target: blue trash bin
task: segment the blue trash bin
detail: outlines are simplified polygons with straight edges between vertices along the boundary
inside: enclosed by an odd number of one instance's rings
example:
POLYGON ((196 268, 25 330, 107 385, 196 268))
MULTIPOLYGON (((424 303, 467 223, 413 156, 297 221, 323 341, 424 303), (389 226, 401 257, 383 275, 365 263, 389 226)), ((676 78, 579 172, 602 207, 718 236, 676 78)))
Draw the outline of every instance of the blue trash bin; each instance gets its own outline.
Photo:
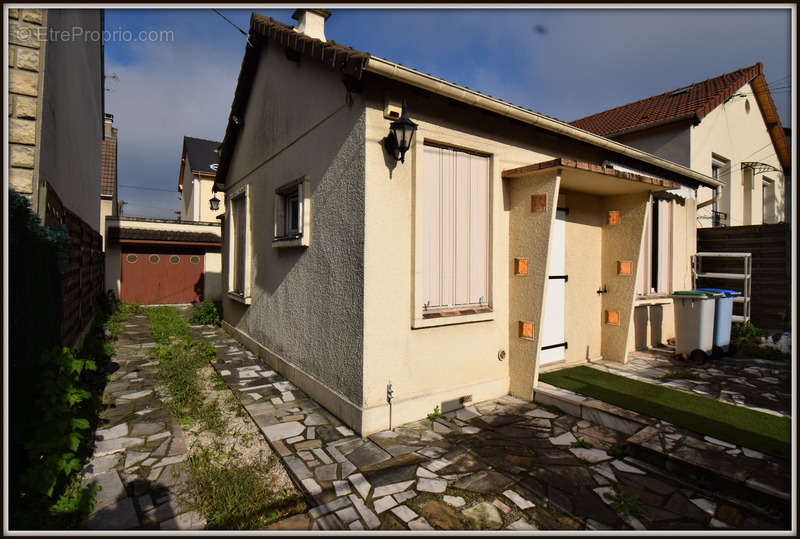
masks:
POLYGON ((718 294, 715 298, 716 299, 713 343, 715 347, 719 347, 722 351, 727 352, 729 351, 732 321, 732 309, 734 297, 742 295, 739 291, 722 289, 706 288, 699 288, 698 291, 712 292, 718 294))

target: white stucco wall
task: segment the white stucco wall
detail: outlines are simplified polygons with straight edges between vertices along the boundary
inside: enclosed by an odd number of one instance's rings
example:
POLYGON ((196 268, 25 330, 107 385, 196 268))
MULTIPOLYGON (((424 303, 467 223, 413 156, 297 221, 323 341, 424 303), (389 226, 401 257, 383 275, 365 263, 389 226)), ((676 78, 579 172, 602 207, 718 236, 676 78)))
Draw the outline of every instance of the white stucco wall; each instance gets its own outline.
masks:
MULTIPOLYGON (((783 175, 778 172, 755 176, 755 182, 750 182, 741 168, 742 161, 757 161, 781 168, 761 113, 753 95, 752 85, 747 84, 736 92, 750 95, 736 97, 714 109, 696 126, 691 128, 691 149, 690 168, 711 176, 711 157, 715 155, 730 161, 729 185, 723 189, 722 196, 718 204, 719 210, 728 214, 728 226, 762 224, 762 193, 761 182, 763 175, 776 180, 776 209, 778 221, 785 221, 785 189, 783 175), (749 200, 749 212, 745 206, 749 200), (749 113, 745 107, 749 102, 749 113)), ((711 197, 711 189, 699 189, 698 203, 711 197)))
POLYGON ((690 125, 686 122, 676 122, 662 126, 621 135, 612 138, 620 142, 686 166, 690 166, 690 125))

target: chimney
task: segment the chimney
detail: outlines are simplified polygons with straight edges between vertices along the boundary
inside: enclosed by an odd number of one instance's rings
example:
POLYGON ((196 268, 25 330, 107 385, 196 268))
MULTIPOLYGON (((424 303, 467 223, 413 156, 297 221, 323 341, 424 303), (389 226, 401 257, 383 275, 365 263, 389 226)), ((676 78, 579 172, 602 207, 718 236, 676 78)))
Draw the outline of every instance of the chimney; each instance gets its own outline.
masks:
POLYGON ((324 27, 325 21, 332 15, 329 11, 322 9, 298 9, 292 14, 292 18, 298 21, 298 25, 294 29, 294 31, 315 39, 325 42, 324 27))
POLYGON ((108 113, 104 113, 104 138, 108 138, 112 136, 113 119, 114 117, 113 115, 108 113))

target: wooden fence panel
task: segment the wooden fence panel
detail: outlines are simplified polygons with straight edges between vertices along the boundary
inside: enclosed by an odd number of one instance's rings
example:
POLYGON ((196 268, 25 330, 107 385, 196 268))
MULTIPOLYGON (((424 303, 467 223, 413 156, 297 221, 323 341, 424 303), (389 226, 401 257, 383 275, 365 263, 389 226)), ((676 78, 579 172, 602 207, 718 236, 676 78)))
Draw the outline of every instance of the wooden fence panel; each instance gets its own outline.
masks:
MULTIPOLYGON (((697 229, 697 252, 750 252, 752 256, 752 285, 751 318, 752 323, 761 328, 776 330, 785 330, 791 327, 791 231, 787 223, 761 225, 697 229)), ((740 261, 703 259, 703 271, 741 273, 740 261)), ((742 290, 738 281, 712 279, 699 279, 698 286, 742 290)), ((734 304, 734 313, 740 313, 741 304, 734 304)))

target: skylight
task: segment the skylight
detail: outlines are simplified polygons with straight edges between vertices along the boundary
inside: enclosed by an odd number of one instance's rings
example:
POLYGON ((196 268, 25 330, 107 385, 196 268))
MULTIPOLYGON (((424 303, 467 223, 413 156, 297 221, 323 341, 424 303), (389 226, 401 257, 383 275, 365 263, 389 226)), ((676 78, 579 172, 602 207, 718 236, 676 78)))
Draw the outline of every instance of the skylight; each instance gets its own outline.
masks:
POLYGON ((683 87, 676 90, 671 93, 670 96, 671 97, 677 96, 682 94, 687 93, 691 90, 692 86, 693 85, 690 85, 683 87))

